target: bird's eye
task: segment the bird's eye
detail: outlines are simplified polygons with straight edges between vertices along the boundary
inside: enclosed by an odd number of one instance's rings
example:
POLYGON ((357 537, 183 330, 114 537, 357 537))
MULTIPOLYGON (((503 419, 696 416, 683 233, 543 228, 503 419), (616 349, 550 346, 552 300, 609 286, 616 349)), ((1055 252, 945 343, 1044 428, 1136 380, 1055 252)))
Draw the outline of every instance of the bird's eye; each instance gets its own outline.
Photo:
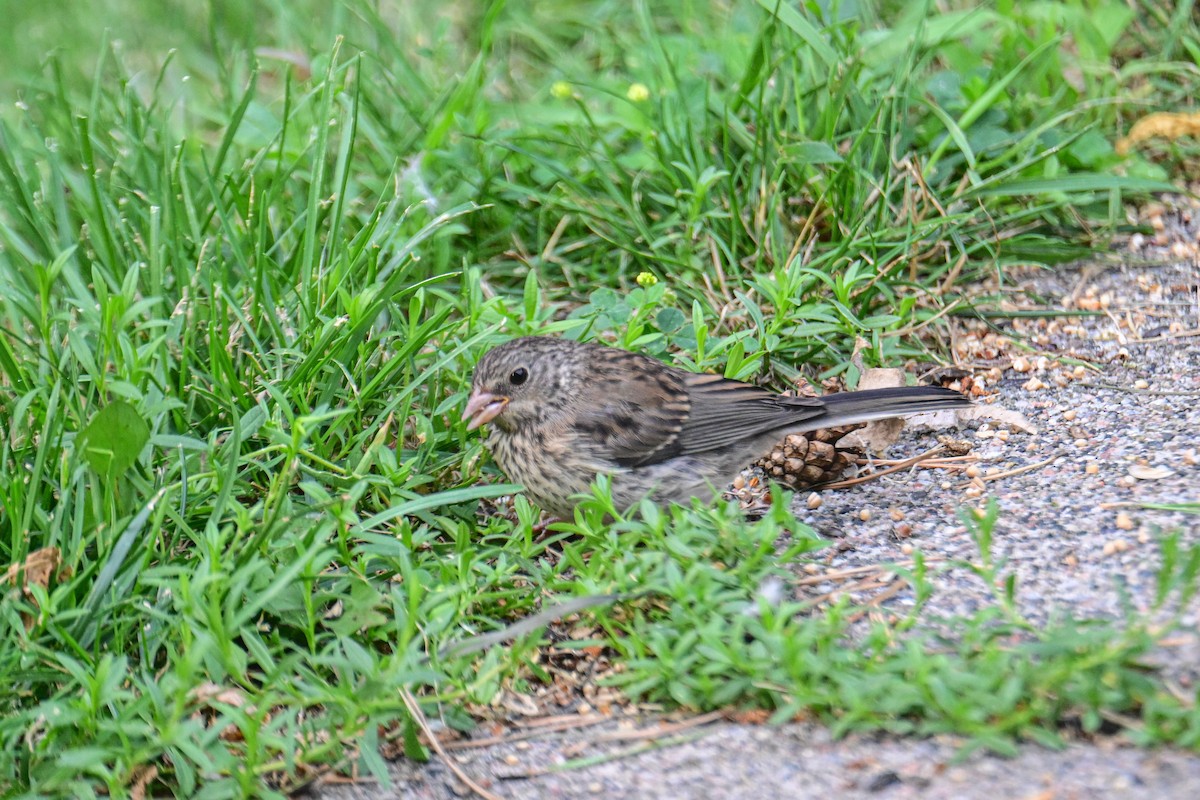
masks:
POLYGON ((517 386, 524 384, 529 376, 527 369, 523 367, 518 367, 509 375, 509 380, 512 385, 517 386))

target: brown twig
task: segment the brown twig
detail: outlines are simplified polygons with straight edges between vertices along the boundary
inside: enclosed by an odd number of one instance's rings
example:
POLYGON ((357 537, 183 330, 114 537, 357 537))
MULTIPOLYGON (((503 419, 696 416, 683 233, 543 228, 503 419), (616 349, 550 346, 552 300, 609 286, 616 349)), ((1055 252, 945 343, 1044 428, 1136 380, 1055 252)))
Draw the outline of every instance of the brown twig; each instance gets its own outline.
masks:
POLYGON ((807 608, 813 608, 839 595, 867 591, 887 586, 889 582, 880 580, 878 576, 873 576, 848 586, 842 586, 818 596, 807 600, 803 605, 807 608))
POLYGON ((973 484, 977 481, 988 481, 997 480, 1014 476, 1039 469, 1053 463, 1063 455, 1058 453, 1042 461, 1016 468, 992 474, 984 475, 980 475, 958 488, 965 488, 973 484))
POLYGON ((499 796, 489 791, 470 778, 446 752, 437 738, 429 727, 427 720, 415 698, 407 688, 400 690, 401 696, 409 712, 420 729, 425 734, 430 746, 452 773, 469 789, 484 800, 503 800, 499 796))
POLYGON ((883 602, 890 599, 900 592, 906 585, 905 581, 895 580, 887 588, 877 594, 865 603, 865 607, 860 609, 849 616, 846 620, 850 623, 854 623, 869 613, 871 608, 877 608, 881 606, 883 602))
POLYGON ((625 741, 641 739, 654 739, 672 735, 722 719, 727 715, 723 709, 702 714, 676 723, 659 724, 655 728, 621 731, 615 731, 599 734, 594 741, 625 741))
MULTIPOLYGON (((883 568, 878 565, 867 565, 867 566, 848 568, 823 574, 797 579, 791 583, 795 586, 809 586, 831 581, 844 580, 851 577, 876 572, 883 568)), ((928 557, 924 560, 926 564, 944 561, 944 557, 928 557)), ((911 560, 903 563, 898 563, 893 566, 901 567, 911 567, 915 564, 911 560)))
POLYGON ((480 748, 526 740, 550 733, 584 728, 612 720, 612 717, 601 715, 580 716, 576 715, 565 715, 534 720, 525 730, 514 733, 478 739, 464 740, 448 743, 442 746, 447 750, 459 750, 480 748))
POLYGON ((896 463, 889 467, 874 471, 866 475, 825 484, 813 488, 828 489, 837 489, 846 488, 881 478, 889 474, 901 471, 920 463, 947 449, 940 444, 923 453, 896 463))
POLYGON ((1128 343, 1140 344, 1159 343, 1170 341, 1175 339, 1196 337, 1200 336, 1200 328, 1193 330, 1188 330, 1171 333, 1163 334, 1156 337, 1146 338, 1134 338, 1126 339, 1128 343))
MULTIPOLYGON (((979 456, 972 454, 957 456, 950 456, 942 458, 931 458, 921 463, 922 468, 933 469, 937 468, 953 470, 962 470, 979 461, 979 456)), ((878 467, 886 467, 901 463, 896 460, 858 458, 855 462, 858 466, 874 465, 878 467)))

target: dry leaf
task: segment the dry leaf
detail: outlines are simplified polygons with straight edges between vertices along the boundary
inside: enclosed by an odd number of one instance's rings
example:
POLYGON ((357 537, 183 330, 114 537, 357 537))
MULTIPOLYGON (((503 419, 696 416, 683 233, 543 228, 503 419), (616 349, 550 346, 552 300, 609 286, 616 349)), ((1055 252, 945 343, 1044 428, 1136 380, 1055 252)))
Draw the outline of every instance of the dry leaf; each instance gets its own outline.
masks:
POLYGON ((246 705, 246 694, 238 687, 223 687, 210 681, 194 687, 189 693, 189 701, 198 704, 206 704, 213 701, 234 707, 241 708, 246 705))
POLYGON ((522 694, 503 688, 497 700, 498 705, 511 713, 523 716, 539 716, 542 712, 534 699, 528 695, 522 694))
POLYGON ((156 779, 158 775, 158 768, 154 765, 143 765, 136 768, 133 772, 130 782, 130 796, 131 800, 144 800, 147 796, 146 790, 149 783, 156 779))
MULTIPOLYGON (((906 427, 935 431, 956 427, 960 423, 973 417, 965 416, 980 407, 972 407, 965 409, 928 412, 905 418, 884 419, 867 423, 865 427, 850 433, 838 441, 838 447, 859 448, 866 452, 877 454, 884 451, 897 441, 906 427)), ((898 369, 884 368, 873 368, 865 371, 858 386, 858 390, 902 387, 906 385, 904 372, 898 369)))
POLYGON ((61 554, 58 547, 47 547, 29 553, 24 561, 11 564, 0 578, 0 584, 7 583, 15 584, 18 573, 23 573, 24 579, 20 585, 28 593, 27 589, 31 584, 47 589, 51 578, 61 564, 61 554))
MULTIPOLYGON (((70 570, 60 570, 61 560, 61 551, 56 547, 46 547, 29 553, 23 562, 12 563, 0 577, 0 584, 17 584, 18 575, 21 576, 20 588, 26 597, 33 601, 33 594, 30 590, 30 586, 37 586, 43 589, 48 589, 51 579, 56 577, 65 578, 70 570)), ((22 618, 26 631, 30 630, 35 622, 34 615, 22 613, 22 618)))
POLYGON ((1161 137, 1173 140, 1189 135, 1200 134, 1200 113, 1178 113, 1160 112, 1147 115, 1132 126, 1128 135, 1118 140, 1115 148, 1118 154, 1124 155, 1132 145, 1153 137, 1161 137))
POLYGON ((897 441, 905 427, 904 419, 892 418, 870 422, 862 428, 849 433, 838 442, 839 447, 857 449, 873 454, 880 454, 897 441))
POLYGON ((901 387, 905 386, 905 374, 903 370, 892 368, 872 368, 864 370, 856 390, 864 390, 901 387))
MULTIPOLYGON (((253 705, 247 705, 247 694, 238 687, 223 687, 210 681, 194 687, 189 693, 189 700, 198 705, 210 706, 209 710, 193 712, 193 718, 200 720, 207 726, 211 726, 217 717, 216 711, 211 708, 214 702, 238 708, 245 708, 250 715, 256 711, 253 705)), ((224 741, 241 741, 245 738, 237 725, 230 723, 219 734, 219 738, 224 741)))
POLYGON ((1173 471, 1165 467, 1153 467, 1137 464, 1133 464, 1128 471, 1129 475, 1139 480, 1157 480, 1169 477, 1175 474, 1173 471))
MULTIPOLYGON (((883 452, 898 440, 905 424, 902 419, 894 418, 874 421, 842 438, 838 443, 840 447, 848 447, 861 449, 865 452, 876 454, 883 452)), ((857 390, 868 390, 901 387, 905 385, 905 375, 902 370, 891 368, 871 368, 863 371, 857 390)))

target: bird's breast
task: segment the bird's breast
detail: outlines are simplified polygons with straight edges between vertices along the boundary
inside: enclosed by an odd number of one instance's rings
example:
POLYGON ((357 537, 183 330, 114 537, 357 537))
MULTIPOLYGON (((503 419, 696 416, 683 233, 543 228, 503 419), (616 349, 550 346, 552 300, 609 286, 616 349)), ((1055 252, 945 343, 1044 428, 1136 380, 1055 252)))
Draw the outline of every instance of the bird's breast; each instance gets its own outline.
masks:
POLYGON ((560 516, 569 515, 574 504, 570 499, 573 495, 586 492, 597 474, 620 471, 597 459, 584 448, 573 446, 569 438, 554 435, 545 429, 523 429, 510 433, 494 428, 487 439, 487 446, 496 461, 509 480, 523 485, 528 495, 544 509, 560 516))

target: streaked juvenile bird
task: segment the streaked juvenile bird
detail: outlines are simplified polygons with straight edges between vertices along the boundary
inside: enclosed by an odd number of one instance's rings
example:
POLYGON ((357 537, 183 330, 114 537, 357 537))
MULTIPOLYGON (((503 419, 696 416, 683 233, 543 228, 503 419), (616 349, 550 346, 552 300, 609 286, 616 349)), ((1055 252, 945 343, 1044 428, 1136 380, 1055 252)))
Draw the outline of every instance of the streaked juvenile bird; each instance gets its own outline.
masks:
POLYGON ((782 396, 762 388, 710 374, 687 372, 646 356, 606 346, 546 336, 530 336, 513 340, 489 350, 477 365, 464 415, 469 430, 492 423, 486 446, 510 480, 524 485, 529 497, 549 513, 569 517, 579 494, 601 473, 612 475, 612 496, 618 508, 628 508, 647 495, 662 503, 711 498, 730 483, 737 473, 787 434, 972 405, 962 394, 938 386, 904 387, 841 393, 816 398, 782 396))

